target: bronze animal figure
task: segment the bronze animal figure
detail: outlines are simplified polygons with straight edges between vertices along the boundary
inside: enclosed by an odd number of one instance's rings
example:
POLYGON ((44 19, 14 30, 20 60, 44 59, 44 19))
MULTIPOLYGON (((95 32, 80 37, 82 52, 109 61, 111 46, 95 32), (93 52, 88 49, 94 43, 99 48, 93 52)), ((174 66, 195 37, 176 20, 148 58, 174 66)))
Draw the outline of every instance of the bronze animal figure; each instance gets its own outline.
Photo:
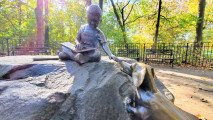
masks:
POLYGON ((193 120, 195 119, 191 116, 186 115, 184 112, 177 107, 164 95, 158 90, 154 81, 154 70, 149 66, 145 64, 141 63, 136 63, 130 64, 126 62, 118 60, 117 60, 121 66, 123 71, 132 77, 132 81, 133 85, 137 87, 135 96, 131 98, 130 102, 127 102, 126 105, 127 111, 128 111, 133 114, 134 118, 134 119, 145 120, 193 120))

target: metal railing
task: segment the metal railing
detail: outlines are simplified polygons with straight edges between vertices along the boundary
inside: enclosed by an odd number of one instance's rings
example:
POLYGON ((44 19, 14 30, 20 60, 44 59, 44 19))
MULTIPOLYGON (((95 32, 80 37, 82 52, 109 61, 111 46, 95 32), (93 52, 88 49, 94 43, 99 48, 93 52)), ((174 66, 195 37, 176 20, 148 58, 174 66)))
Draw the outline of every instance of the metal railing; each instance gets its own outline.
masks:
MULTIPOLYGON (((158 44, 154 46, 153 43, 136 43, 120 44, 116 44, 108 43, 109 47, 114 55, 122 57, 127 57, 142 60, 140 61, 145 61, 146 59, 146 49, 163 49, 172 50, 174 54, 174 64, 189 64, 195 66, 209 67, 213 67, 213 43, 201 43, 200 45, 192 43, 181 43, 177 44, 171 43, 158 43, 158 44)), ((4 52, 4 55, 9 55, 13 52, 10 51, 14 51, 15 54, 18 49, 15 49, 20 46, 23 47, 35 47, 35 48, 39 45, 29 43, 27 44, 23 44, 19 45, 17 41, 11 40, 6 39, 6 40, 2 42, 1 40, 0 45, 0 57, 4 52)), ((52 41, 48 46, 48 48, 50 55, 57 55, 61 50, 60 41, 52 41)), ((107 54, 102 54, 105 55, 107 54)))
POLYGON ((44 45, 46 46, 41 45, 35 43, 35 41, 37 40, 33 39, 27 41, 15 39, 4 39, 6 40, 1 40, 0 43, 0 56, 3 55, 11 55, 13 53, 15 55, 24 55, 22 54, 36 55, 39 53, 35 52, 32 51, 39 50, 39 48, 43 49, 44 48, 47 49, 50 54, 50 55, 54 55, 58 54, 59 51, 61 51, 61 47, 60 43, 62 42, 58 41, 51 41, 48 45, 44 45), (26 52, 26 51, 30 51, 31 52, 26 52), (25 53, 22 52, 25 51, 25 53), (43 48, 41 47, 43 46, 43 48))
POLYGON ((121 49, 132 49, 139 50, 139 59, 143 61, 147 60, 146 59, 146 49, 153 49, 172 50, 173 52, 175 61, 173 62, 176 64, 190 64, 195 66, 212 67, 213 65, 213 43, 201 43, 201 45, 198 45, 194 43, 183 43, 179 44, 167 43, 159 43, 156 45, 155 46, 151 43, 138 43, 140 44, 134 43, 130 43, 132 44, 109 44, 109 46, 113 54, 117 55, 115 56, 120 56, 133 58, 137 57, 137 54, 135 53, 128 53, 124 55, 120 54, 118 54, 118 51, 121 49))

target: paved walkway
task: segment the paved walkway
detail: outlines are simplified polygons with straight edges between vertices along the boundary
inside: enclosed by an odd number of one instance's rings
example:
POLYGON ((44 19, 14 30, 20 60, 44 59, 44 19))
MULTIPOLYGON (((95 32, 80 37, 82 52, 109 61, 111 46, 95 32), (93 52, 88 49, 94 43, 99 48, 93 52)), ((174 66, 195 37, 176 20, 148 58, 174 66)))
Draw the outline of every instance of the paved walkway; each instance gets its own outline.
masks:
POLYGON ((209 70, 186 68, 175 67, 172 69, 171 67, 159 66, 154 65, 153 67, 155 68, 156 75, 175 96, 175 104, 179 107, 188 112, 194 115, 198 115, 199 114, 203 116, 209 120, 213 119, 213 71, 209 70))

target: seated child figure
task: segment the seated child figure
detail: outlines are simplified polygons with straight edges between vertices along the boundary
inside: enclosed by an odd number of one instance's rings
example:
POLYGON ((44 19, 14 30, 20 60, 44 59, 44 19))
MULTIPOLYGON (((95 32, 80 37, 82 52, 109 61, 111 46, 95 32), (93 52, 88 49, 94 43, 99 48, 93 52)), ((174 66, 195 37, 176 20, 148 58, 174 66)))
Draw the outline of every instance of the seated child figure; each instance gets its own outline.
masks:
POLYGON ((75 46, 70 43, 62 43, 63 52, 59 53, 59 58, 63 60, 71 59, 81 64, 88 62, 99 62, 101 58, 101 53, 98 49, 99 45, 100 44, 105 52, 109 57, 111 59, 112 59, 116 60, 117 58, 111 52, 106 43, 106 39, 103 33, 98 27, 99 24, 101 19, 102 13, 102 12, 99 6, 95 5, 91 5, 88 10, 87 13, 87 18, 88 24, 81 26, 81 27, 78 32, 76 40, 76 44, 75 46), (71 47, 66 47, 67 45, 71 47))

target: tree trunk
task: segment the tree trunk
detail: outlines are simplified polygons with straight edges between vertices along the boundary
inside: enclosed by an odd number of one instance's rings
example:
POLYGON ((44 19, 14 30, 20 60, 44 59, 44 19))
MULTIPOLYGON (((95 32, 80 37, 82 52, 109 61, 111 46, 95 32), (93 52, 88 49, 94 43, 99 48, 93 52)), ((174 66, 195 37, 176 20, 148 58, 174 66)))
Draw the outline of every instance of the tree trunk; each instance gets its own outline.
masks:
POLYGON ((160 19, 161 7, 162 2, 163 1, 159 0, 159 5, 158 12, 158 16, 157 21, 155 34, 154 41, 154 46, 152 47, 156 48, 157 43, 158 33, 160 23, 160 19))
POLYGON ((49 14, 48 16, 49 12, 48 5, 48 0, 45 0, 45 47, 48 47, 49 49, 49 29, 48 22, 48 18, 49 14))
MULTIPOLYGON (((114 12, 116 16, 116 18, 122 31, 124 42, 126 45, 127 43, 126 36, 125 23, 124 22, 122 23, 117 11, 114 3, 113 0, 110 0, 113 7, 114 12)), ((122 14, 122 16, 123 16, 123 15, 122 14)))
POLYGON ((122 26, 121 28, 123 36, 124 42, 126 45, 127 43, 127 41, 126 30, 125 26, 122 26))
MULTIPOLYGON (((126 33, 125 26, 123 26, 122 31, 123 38, 126 50, 128 50, 127 37, 126 33)), ((127 51, 127 55, 128 57, 128 53, 127 51)))
POLYGON ((19 1, 18 5, 19 11, 19 36, 18 37, 19 41, 19 45, 21 45, 21 23, 22 25, 21 16, 22 18, 21 14, 22 10, 21 11, 21 6, 22 4, 20 0, 19 1))
POLYGON ((37 42, 36 40, 37 47, 43 47, 44 45, 43 30, 43 0, 37 0, 37 8, 35 10, 37 22, 37 42))
POLYGON ((103 0, 99 0, 99 6, 103 12, 103 0))
POLYGON ((198 47, 201 45, 202 39, 203 24, 204 19, 205 9, 206 0, 199 0, 198 16, 196 31, 195 44, 197 43, 198 47))
POLYGON ((201 49, 203 45, 202 44, 202 38, 203 24, 204 18, 205 8, 206 0, 199 0, 198 16, 197 24, 196 29, 196 33, 194 45, 193 56, 193 58, 198 59, 200 58, 201 52, 202 49, 201 49))

